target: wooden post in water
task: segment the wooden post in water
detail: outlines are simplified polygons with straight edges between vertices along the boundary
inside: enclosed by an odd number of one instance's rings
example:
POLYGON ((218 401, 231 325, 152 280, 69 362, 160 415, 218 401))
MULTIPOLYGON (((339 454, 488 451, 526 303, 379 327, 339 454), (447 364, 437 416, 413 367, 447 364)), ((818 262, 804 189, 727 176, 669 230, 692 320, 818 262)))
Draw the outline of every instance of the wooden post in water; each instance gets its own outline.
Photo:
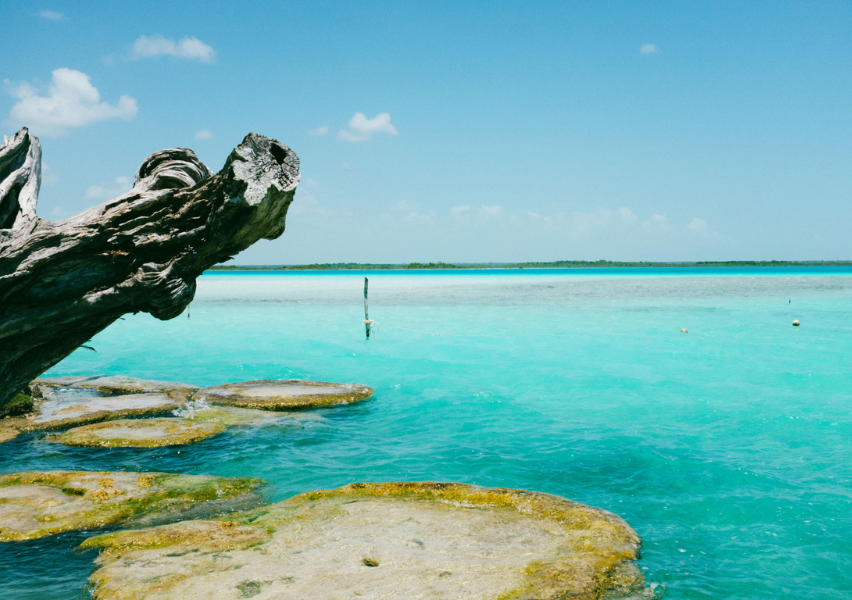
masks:
POLYGON ((366 335, 366 339, 370 339, 370 325, 368 311, 368 279, 369 278, 365 277, 364 286, 364 297, 365 319, 364 323, 365 325, 366 335))

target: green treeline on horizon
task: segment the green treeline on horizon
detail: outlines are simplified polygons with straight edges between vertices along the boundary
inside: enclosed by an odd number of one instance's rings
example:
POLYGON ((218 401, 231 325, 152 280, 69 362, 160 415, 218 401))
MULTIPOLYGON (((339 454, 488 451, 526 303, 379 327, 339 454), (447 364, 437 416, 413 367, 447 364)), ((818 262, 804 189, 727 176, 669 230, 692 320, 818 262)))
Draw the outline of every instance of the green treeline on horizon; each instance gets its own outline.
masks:
POLYGON ((512 269, 535 268, 622 268, 675 267, 768 267, 791 266, 852 266, 852 261, 709 261, 687 262, 625 262, 601 260, 597 261, 564 260, 549 262, 489 263, 465 263, 453 264, 440 262, 436 263, 379 264, 367 263, 332 263, 300 265, 217 265, 208 270, 223 271, 238 270, 407 270, 474 269, 512 269))

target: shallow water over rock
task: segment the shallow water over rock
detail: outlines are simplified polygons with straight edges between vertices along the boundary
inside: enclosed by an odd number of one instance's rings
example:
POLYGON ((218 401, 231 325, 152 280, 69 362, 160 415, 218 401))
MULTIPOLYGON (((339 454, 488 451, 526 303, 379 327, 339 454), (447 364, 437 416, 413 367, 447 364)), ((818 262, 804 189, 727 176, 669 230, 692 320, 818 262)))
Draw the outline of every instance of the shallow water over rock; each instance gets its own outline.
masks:
POLYGON ((139 518, 174 517, 190 510, 197 511, 206 507, 212 511, 221 502, 248 496, 265 482, 254 478, 228 478, 209 476, 176 475, 160 473, 58 471, 14 473, 0 476, 0 541, 4 542, 34 539, 70 531, 95 528, 139 518))
POLYGON ((138 419, 116 420, 87 425, 71 429, 65 432, 48 436, 47 441, 77 446, 102 447, 131 447, 148 448, 195 443, 225 431, 226 427, 219 423, 204 423, 172 418, 156 418, 152 419, 138 419))

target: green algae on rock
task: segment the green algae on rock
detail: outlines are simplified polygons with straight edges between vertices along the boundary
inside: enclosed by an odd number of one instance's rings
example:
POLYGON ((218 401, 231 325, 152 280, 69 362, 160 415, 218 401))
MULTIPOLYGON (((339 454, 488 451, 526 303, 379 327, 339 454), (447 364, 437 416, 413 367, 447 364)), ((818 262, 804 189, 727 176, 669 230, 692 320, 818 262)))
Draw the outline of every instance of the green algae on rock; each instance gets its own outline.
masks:
POLYGON ((33 385, 49 386, 53 387, 58 386, 74 389, 92 389, 106 395, 118 395, 144 393, 160 393, 165 394, 177 401, 182 402, 186 401, 194 391, 199 390, 198 386, 183 383, 141 379, 132 377, 120 376, 90 376, 86 377, 72 376, 70 377, 51 377, 39 378, 33 381, 33 385))
POLYGON ((34 381, 32 387, 43 391, 44 398, 36 403, 35 413, 29 420, 26 429, 37 430, 59 429, 133 416, 150 416, 165 413, 180 408, 197 388, 188 384, 144 380, 128 377, 71 377, 41 378, 34 381))
POLYGON ((189 402, 181 408, 173 411, 174 416, 200 423, 220 423, 226 427, 255 426, 282 424, 289 424, 300 425, 305 422, 320 422, 326 420, 321 415, 302 411, 289 411, 285 412, 253 409, 221 405, 212 405, 203 400, 189 402))
POLYGON ((155 528, 106 534, 86 540, 82 547, 102 549, 91 579, 96 600, 127 599, 264 598, 325 598, 338 597, 430 599, 435 598, 483 600, 653 598, 634 564, 641 539, 622 519, 612 513, 542 493, 458 484, 426 483, 353 484, 339 489, 309 492, 274 505, 206 521, 181 522, 155 528))
POLYGON ((35 539, 68 531, 88 529, 132 520, 141 522, 175 518, 187 515, 209 514, 230 507, 232 503, 255 500, 252 492, 265 483, 257 478, 235 478, 158 473, 51 471, 15 473, 0 476, 0 542, 35 539))
POLYGON ((266 410, 289 410, 319 407, 356 402, 371 397, 374 391, 371 387, 358 384, 343 384, 291 379, 289 380, 258 380, 227 384, 203 389, 196 392, 192 398, 203 399, 211 403, 266 410))
POLYGON ((148 448, 195 443, 225 431, 226 427, 222 424, 213 422, 205 423, 172 418, 156 418, 152 419, 132 419, 114 420, 77 427, 62 433, 47 436, 47 441, 76 446, 103 447, 139 447, 148 448))

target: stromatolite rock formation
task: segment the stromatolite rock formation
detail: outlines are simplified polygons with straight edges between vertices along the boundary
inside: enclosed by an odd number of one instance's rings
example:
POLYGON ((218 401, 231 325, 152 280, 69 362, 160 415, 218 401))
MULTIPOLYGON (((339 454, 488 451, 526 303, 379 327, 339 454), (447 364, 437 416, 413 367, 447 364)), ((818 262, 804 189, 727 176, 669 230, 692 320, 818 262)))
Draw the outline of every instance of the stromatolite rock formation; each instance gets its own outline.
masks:
POLYGON ((0 148, 0 408, 30 381, 47 370, 125 313, 147 312, 162 320, 180 315, 195 295, 195 280, 206 268, 224 261, 260 239, 274 239, 283 234, 286 214, 300 178, 298 157, 285 144, 251 133, 230 155, 221 171, 213 175, 191 150, 183 148, 159 151, 148 157, 138 169, 132 191, 69 219, 53 222, 35 216, 40 177, 40 142, 24 128, 0 148))
POLYGON ((48 436, 47 441, 73 446, 104 447, 108 448, 125 447, 151 448, 195 443, 225 431, 226 427, 220 423, 209 422, 205 423, 173 418, 156 418, 154 419, 124 419, 86 425, 48 436))
POLYGON ((258 380, 221 385, 200 390, 194 394, 194 398, 203 399, 210 403, 265 410, 290 410, 319 407, 356 402, 371 397, 375 391, 368 386, 357 384, 343 384, 292 379, 290 380, 258 380))
POLYGON ((411 483, 354 484, 338 489, 306 493, 281 503, 212 520, 187 521, 154 528, 108 534, 87 540, 82 546, 100 548, 99 568, 92 576, 95 599, 193 600, 197 598, 321 598, 414 599, 525 600, 653 598, 634 563, 641 539, 622 519, 611 513, 546 494, 516 490, 429 482, 411 483))
POLYGON ((30 387, 40 390, 42 398, 35 402, 34 412, 28 416, 22 428, 28 430, 53 430, 133 416, 151 416, 166 413, 182 407, 198 387, 187 384, 140 379, 129 377, 67 377, 41 378, 34 381, 30 387))
POLYGON ((254 499, 252 492, 265 483, 261 479, 145 473, 60 471, 15 473, 0 476, 0 542, 33 539, 75 530, 89 529, 142 518, 157 519, 218 511, 229 502, 254 499))

